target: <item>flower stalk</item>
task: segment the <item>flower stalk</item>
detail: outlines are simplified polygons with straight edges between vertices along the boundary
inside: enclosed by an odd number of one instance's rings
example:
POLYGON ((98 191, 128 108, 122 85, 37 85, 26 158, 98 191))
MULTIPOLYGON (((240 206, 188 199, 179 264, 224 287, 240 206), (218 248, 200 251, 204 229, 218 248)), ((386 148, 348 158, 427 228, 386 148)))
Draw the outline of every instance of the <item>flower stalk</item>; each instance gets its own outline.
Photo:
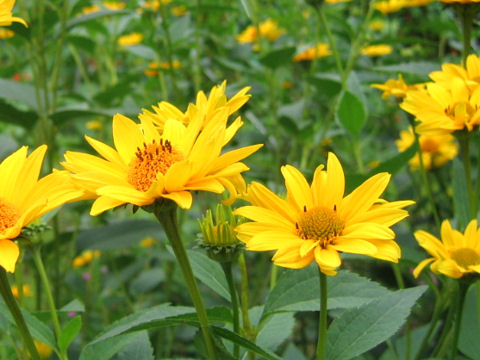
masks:
MULTIPOLYGON (((224 272, 226 276, 227 281, 231 298, 232 311, 233 315, 233 331, 237 334, 241 335, 240 333, 239 310, 239 304, 237 292, 233 276, 233 264, 230 260, 229 262, 225 262, 221 263, 224 272)), ((233 355, 237 360, 239 356, 239 345, 235 342, 234 346, 233 355)))
POLYGON ((317 345, 316 356, 316 360, 323 360, 324 356, 326 342, 327 328, 327 303, 328 299, 327 288, 327 277, 319 268, 320 286, 320 304, 319 325, 318 340, 317 345))

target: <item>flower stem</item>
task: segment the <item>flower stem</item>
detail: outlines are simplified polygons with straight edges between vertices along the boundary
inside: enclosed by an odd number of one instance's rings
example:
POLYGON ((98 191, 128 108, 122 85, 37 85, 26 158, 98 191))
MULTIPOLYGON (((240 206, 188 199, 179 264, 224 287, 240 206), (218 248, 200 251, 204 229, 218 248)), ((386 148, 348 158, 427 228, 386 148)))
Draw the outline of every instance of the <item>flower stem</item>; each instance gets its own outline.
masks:
POLYGON ((31 335, 26 324, 23 316, 14 297, 13 296, 5 270, 0 265, 0 292, 5 302, 17 325, 22 336, 23 340, 31 355, 32 359, 36 360, 40 360, 39 355, 35 346, 31 335))
MULTIPOLYGON (((245 260, 244 252, 241 252, 239 256, 238 261, 240 267, 242 279, 241 282, 241 299, 242 315, 243 329, 249 339, 252 340, 253 336, 250 321, 248 309, 249 309, 248 280, 248 275, 247 268, 245 260)), ((256 356, 254 352, 249 352, 249 360, 255 360, 256 356)))
MULTIPOLYGON (((40 247, 35 245, 33 245, 32 249, 34 262, 37 268, 38 273, 43 287, 45 291, 50 312, 53 325, 57 340, 60 338, 61 333, 61 329, 54 300, 51 289, 50 284, 41 256, 40 247)), ((58 353, 60 359, 65 360, 69 358, 66 352, 58 353)))
POLYGON ((459 290, 457 296, 456 307, 456 316, 453 341, 452 346, 451 360, 456 360, 458 342, 459 338, 460 331, 462 319, 464 304, 467 292, 469 287, 469 283, 463 282, 460 278, 459 283, 459 290))
POLYGON ((475 194, 472 181, 471 171, 470 148, 470 133, 463 133, 456 137, 459 138, 461 155, 464 167, 467 190, 469 199, 470 217, 472 219, 476 218, 477 210, 476 208, 477 202, 475 198, 475 194))
POLYGON ((327 279, 326 275, 321 272, 319 267, 320 287, 320 304, 319 325, 318 340, 317 345, 316 356, 316 360, 322 360, 324 357, 325 346, 326 342, 327 328, 327 302, 328 298, 327 293, 327 279))
MULTIPOLYGON (((233 262, 230 261, 222 263, 222 267, 226 276, 227 281, 229 288, 231 299, 232 308, 233 316, 233 330, 235 333, 240 335, 239 330, 240 330, 239 321, 239 304, 237 292, 233 276, 232 268, 233 262)), ((237 360, 239 356, 239 346, 235 342, 234 346, 233 355, 237 360)))
POLYGON ((177 215, 177 205, 172 201, 161 204, 163 205, 158 204, 154 211, 155 215, 164 228, 182 272, 191 297, 196 310, 197 314, 209 357, 209 359, 213 360, 217 359, 213 340, 208 321, 206 310, 196 281, 183 243, 180 236, 177 215))

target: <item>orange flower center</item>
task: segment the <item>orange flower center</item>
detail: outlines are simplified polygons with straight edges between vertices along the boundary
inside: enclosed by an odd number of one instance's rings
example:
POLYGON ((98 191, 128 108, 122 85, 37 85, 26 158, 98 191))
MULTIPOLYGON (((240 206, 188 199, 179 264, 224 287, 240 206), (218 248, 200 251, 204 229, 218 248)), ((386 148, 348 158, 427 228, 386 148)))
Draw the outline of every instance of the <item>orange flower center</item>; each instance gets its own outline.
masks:
POLYGON ((0 198, 0 233, 2 233, 7 229, 13 227, 17 222, 20 216, 16 208, 4 199, 0 198))
POLYGON ((476 265, 480 264, 480 256, 474 249, 468 248, 461 248, 453 251, 451 254, 452 259, 460 266, 466 269, 470 266, 472 265, 476 265))
POLYGON ((324 240, 322 245, 325 245, 333 238, 341 234, 345 226, 345 222, 339 218, 336 212, 336 206, 333 210, 325 207, 319 207, 313 208, 307 211, 306 207, 304 207, 304 211, 300 216, 296 225, 298 236, 304 239, 319 240, 324 240))
POLYGON ((143 150, 138 147, 134 158, 129 162, 127 173, 127 181, 137 189, 137 190, 145 192, 149 190, 151 186, 156 180, 157 175, 159 172, 165 175, 172 164, 183 159, 183 155, 179 152, 172 148, 171 143, 167 140, 165 141, 161 140, 159 144, 155 143, 155 139, 151 144, 144 144, 143 150))
POLYGON ((427 139, 422 139, 421 144, 421 148, 422 152, 431 153, 433 154, 438 152, 439 150, 439 143, 435 140, 431 138, 425 138, 427 139))

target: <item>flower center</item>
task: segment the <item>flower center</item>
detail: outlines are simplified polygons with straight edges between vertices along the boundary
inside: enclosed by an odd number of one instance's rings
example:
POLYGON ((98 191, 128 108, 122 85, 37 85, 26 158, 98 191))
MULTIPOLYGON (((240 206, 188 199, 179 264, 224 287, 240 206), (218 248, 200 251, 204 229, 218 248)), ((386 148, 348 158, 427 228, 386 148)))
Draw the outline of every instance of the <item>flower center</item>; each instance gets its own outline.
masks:
POLYGON ((336 207, 333 210, 325 207, 319 207, 313 208, 307 211, 306 207, 304 207, 304 211, 300 216, 296 225, 298 236, 304 239, 319 240, 324 240, 323 245, 327 244, 329 240, 341 234, 345 226, 345 222, 337 216, 336 207))
POLYGON ((480 264, 480 256, 474 249, 468 248, 461 248, 453 251, 451 255, 453 260, 459 265, 465 268, 467 268, 471 265, 476 265, 480 264))
POLYGON ((422 139, 421 144, 420 143, 422 152, 428 153, 432 153, 433 154, 438 152, 439 150, 439 143, 435 140, 431 138, 425 138, 427 139, 422 139))
POLYGON ((156 181, 156 177, 159 172, 165 175, 172 164, 183 159, 183 155, 179 152, 172 148, 171 143, 167 140, 165 141, 161 140, 159 144, 154 141, 150 144, 144 144, 143 149, 137 147, 137 151, 134 158, 129 162, 127 173, 127 181, 138 190, 144 192, 148 191, 152 184, 156 181))
POLYGON ((16 208, 5 200, 1 198, 0 199, 0 233, 2 233, 7 229, 13 227, 17 222, 20 216, 16 208))

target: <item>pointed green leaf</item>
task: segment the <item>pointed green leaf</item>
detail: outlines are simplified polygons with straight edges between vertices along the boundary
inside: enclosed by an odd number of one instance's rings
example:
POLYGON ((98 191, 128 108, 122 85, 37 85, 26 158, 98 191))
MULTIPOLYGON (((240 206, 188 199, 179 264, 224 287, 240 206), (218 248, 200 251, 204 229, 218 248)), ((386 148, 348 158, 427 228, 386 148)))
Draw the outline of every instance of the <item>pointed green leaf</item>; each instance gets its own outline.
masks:
POLYGON ((295 51, 295 47, 286 47, 284 48, 276 49, 271 51, 264 55, 259 59, 262 64, 268 68, 275 69, 283 65, 292 63, 292 57, 295 51))
POLYGON ((343 125, 347 131, 354 135, 359 135, 366 121, 366 109, 364 104, 357 96, 352 93, 348 91, 344 91, 340 99, 338 107, 336 113, 337 118, 343 125))
POLYGON ((81 315, 78 315, 71 319, 65 326, 62 330, 61 334, 58 340, 58 346, 61 352, 66 351, 71 343, 75 338, 81 329, 82 325, 81 315))

